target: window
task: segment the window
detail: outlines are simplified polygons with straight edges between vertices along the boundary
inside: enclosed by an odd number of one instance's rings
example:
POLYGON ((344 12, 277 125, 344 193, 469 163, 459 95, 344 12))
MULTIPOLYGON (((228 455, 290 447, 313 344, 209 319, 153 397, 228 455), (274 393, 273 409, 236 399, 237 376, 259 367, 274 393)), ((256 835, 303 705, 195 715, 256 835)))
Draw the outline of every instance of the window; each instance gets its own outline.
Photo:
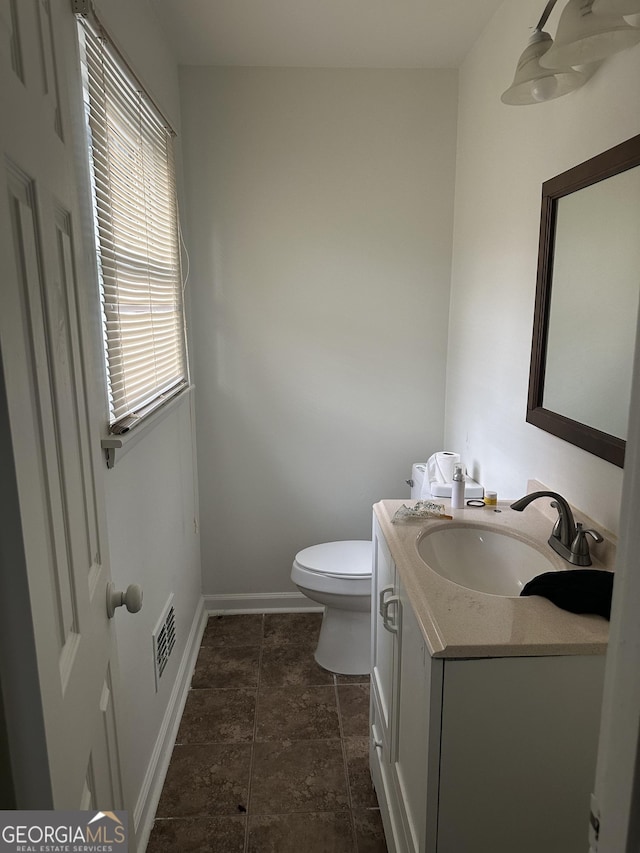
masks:
POLYGON ((88 123, 99 281, 101 293, 111 433, 124 433, 188 384, 185 341, 182 288, 172 132, 99 25, 88 19, 79 21, 83 58, 85 107, 88 123))

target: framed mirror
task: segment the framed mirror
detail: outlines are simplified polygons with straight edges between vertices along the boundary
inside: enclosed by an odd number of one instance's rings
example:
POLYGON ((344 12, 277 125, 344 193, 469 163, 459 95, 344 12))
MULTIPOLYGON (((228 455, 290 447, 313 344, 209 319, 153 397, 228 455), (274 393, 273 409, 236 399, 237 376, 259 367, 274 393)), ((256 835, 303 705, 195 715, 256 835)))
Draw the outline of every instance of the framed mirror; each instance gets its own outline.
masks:
POLYGON ((534 323, 526 421, 623 468, 640 288, 640 134, 615 147, 543 183, 534 323))

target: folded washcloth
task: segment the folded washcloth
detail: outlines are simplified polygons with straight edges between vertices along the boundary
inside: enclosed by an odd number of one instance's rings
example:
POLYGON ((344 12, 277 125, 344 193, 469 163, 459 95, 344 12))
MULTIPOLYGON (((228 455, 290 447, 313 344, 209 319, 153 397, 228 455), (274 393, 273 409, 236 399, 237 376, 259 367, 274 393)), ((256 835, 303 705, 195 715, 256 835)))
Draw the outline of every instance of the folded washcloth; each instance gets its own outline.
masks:
POLYGON ((610 620, 613 580, 613 573, 607 571, 592 569, 576 569, 570 570, 544 573, 534 578, 525 585, 520 595, 538 595, 547 598, 559 607, 574 613, 587 613, 598 614, 610 620))

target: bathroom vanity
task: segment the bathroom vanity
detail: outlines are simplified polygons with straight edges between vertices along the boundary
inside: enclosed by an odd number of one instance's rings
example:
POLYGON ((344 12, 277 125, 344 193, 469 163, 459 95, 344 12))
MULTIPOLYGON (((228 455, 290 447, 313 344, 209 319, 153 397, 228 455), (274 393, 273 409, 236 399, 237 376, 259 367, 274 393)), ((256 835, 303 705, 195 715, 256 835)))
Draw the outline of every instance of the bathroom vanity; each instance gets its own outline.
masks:
MULTIPOLYGON (((479 524, 537 546, 543 555, 540 572, 548 570, 547 559, 564 571, 562 558, 544 551, 554 517, 532 507, 520 514, 501 503, 497 514, 491 509, 453 511, 454 520, 390 522, 403 501, 383 501, 375 505, 373 529, 374 559, 372 598, 372 675, 370 732, 370 767, 379 802, 390 853, 583 853, 587 848, 590 796, 594 781, 608 624, 602 617, 570 614, 539 597, 520 598, 481 593, 452 582, 431 569, 418 554, 418 538, 445 525, 479 524)), ((615 550, 609 539, 606 564, 594 559, 594 568, 608 568, 615 550)))

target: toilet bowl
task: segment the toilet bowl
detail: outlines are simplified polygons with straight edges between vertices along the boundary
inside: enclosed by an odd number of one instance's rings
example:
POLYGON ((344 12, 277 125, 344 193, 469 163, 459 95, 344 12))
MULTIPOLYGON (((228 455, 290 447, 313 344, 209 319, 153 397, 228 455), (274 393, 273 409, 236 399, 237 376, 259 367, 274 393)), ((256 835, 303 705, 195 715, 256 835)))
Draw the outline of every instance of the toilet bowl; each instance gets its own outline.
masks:
POLYGON ((367 674, 370 668, 370 627, 372 560, 372 542, 367 540, 351 540, 319 544, 300 551, 296 556, 292 567, 291 578, 301 592, 311 599, 324 605, 325 609, 315 657, 318 664, 329 671, 342 674, 367 674))

